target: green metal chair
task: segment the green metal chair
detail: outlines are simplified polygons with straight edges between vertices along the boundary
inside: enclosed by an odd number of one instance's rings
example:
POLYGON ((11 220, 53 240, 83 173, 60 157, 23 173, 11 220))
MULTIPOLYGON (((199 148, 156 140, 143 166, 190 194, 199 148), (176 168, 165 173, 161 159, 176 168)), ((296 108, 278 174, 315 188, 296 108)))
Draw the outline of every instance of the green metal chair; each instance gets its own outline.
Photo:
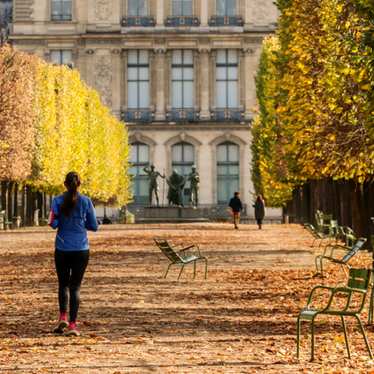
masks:
POLYGON ((330 241, 334 239, 336 239, 338 232, 338 224, 336 220, 331 220, 329 224, 322 227, 320 226, 316 226, 316 227, 309 223, 304 223, 304 228, 313 236, 314 240, 312 244, 313 248, 316 242, 317 241, 321 241, 319 242, 319 246, 320 248, 322 244, 325 239, 329 239, 330 241))
POLYGON ((324 250, 323 254, 319 255, 315 257, 316 275, 319 275, 323 277, 323 263, 325 260, 341 266, 346 273, 346 268, 349 268, 348 262, 360 251, 367 240, 366 238, 359 238, 356 242, 352 247, 348 247, 336 244, 327 245, 324 250), (343 252, 343 255, 338 256, 337 252, 339 253, 343 252))
POLYGON ((357 321, 365 342, 370 358, 374 358, 363 326, 359 316, 364 307, 370 280, 371 270, 367 269, 357 269, 351 268, 349 272, 348 287, 331 287, 320 285, 313 288, 308 299, 306 308, 301 310, 297 319, 297 356, 299 359, 300 349, 300 334, 302 321, 307 321, 311 323, 311 361, 314 360, 315 337, 314 330, 314 323, 317 316, 322 315, 340 316, 343 328, 346 347, 349 359, 350 357, 350 352, 347 332, 344 317, 354 317, 357 321), (329 292, 330 296, 326 306, 321 309, 312 307, 313 297, 317 290, 324 290, 329 292), (339 308, 335 305, 339 296, 345 296, 345 305, 339 308), (354 302, 354 295, 358 296, 356 304, 354 302))
POLYGON ((205 261, 205 279, 207 279, 207 274, 208 262, 207 258, 201 255, 198 245, 194 244, 189 245, 185 247, 179 248, 176 246, 172 246, 166 239, 160 238, 153 238, 156 244, 164 255, 170 260, 170 262, 164 275, 164 278, 166 278, 169 270, 172 265, 178 265, 182 267, 179 273, 178 280, 179 280, 182 273, 185 265, 192 263, 194 264, 194 271, 193 280, 196 276, 196 261, 205 261), (186 251, 191 251, 194 250, 193 253, 189 253, 186 251))

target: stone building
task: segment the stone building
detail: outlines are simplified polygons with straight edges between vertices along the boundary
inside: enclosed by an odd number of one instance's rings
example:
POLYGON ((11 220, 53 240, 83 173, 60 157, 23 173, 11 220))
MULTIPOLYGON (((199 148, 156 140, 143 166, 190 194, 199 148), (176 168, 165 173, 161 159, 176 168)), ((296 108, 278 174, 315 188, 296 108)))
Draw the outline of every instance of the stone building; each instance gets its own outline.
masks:
MULTIPOLYGON (((147 182, 142 168, 153 163, 161 173, 170 174, 173 168, 186 175, 194 164, 201 174, 200 203, 209 207, 225 204, 234 191, 240 191, 244 202, 251 207, 252 199, 250 137, 249 130, 255 105, 255 75, 258 63, 262 39, 276 28, 277 9, 271 0, 14 0, 12 42, 17 48, 37 54, 49 61, 57 63, 71 64, 80 71, 85 81, 100 92, 103 100, 115 114, 127 123, 131 137, 135 203, 146 204, 148 200, 147 182)), ((186 183, 184 194, 187 202, 190 188, 186 183)))

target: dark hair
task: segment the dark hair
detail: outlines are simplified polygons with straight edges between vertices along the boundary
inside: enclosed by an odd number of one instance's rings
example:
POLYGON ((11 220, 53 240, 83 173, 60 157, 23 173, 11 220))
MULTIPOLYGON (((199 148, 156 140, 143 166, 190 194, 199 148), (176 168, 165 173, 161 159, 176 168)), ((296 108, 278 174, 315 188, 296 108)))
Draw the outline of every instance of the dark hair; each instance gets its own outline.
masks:
POLYGON ((78 197, 78 191, 77 193, 78 188, 81 184, 79 176, 76 172, 69 172, 66 176, 64 184, 67 189, 67 190, 64 194, 64 198, 63 202, 61 206, 61 211, 66 217, 70 216, 76 205, 78 197))
POLYGON ((256 201, 259 202, 264 202, 264 201, 263 197, 260 193, 257 197, 256 201))
POLYGON ((235 192, 234 195, 236 197, 240 195, 240 192, 235 192))

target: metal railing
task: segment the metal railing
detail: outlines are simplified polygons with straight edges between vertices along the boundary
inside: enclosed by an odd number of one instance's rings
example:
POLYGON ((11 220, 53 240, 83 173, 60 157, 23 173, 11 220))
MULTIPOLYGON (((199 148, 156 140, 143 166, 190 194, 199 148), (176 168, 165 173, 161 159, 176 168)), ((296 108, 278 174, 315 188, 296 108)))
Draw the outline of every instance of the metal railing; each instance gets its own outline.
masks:
POLYGON ((194 16, 171 16, 166 18, 165 22, 165 26, 169 27, 173 27, 190 26, 190 27, 194 26, 198 26, 200 25, 200 21, 198 17, 194 16))
POLYGON ((244 25, 244 21, 242 17, 240 16, 212 16, 209 21, 209 26, 218 26, 216 27, 225 26, 242 26, 244 25))
POLYGON ((122 27, 154 27, 156 23, 154 18, 150 16, 128 16, 122 18, 122 22, 121 23, 122 27))
POLYGON ((126 122, 138 122, 147 123, 152 122, 152 121, 154 117, 153 113, 149 110, 145 109, 146 110, 140 109, 136 109, 134 110, 130 110, 122 111, 121 114, 121 119, 126 122))

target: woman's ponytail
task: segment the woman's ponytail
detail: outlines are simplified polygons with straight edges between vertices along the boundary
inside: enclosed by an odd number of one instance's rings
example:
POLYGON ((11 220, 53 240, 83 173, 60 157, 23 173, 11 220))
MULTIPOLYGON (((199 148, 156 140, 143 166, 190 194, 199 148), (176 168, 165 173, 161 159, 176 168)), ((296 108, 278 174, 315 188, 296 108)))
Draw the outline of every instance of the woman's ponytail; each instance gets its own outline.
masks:
POLYGON ((76 205, 78 197, 78 186, 79 188, 81 182, 80 181, 79 175, 75 172, 69 172, 66 176, 64 184, 67 189, 67 190, 64 195, 64 200, 61 206, 61 211, 66 217, 70 216, 76 205))

